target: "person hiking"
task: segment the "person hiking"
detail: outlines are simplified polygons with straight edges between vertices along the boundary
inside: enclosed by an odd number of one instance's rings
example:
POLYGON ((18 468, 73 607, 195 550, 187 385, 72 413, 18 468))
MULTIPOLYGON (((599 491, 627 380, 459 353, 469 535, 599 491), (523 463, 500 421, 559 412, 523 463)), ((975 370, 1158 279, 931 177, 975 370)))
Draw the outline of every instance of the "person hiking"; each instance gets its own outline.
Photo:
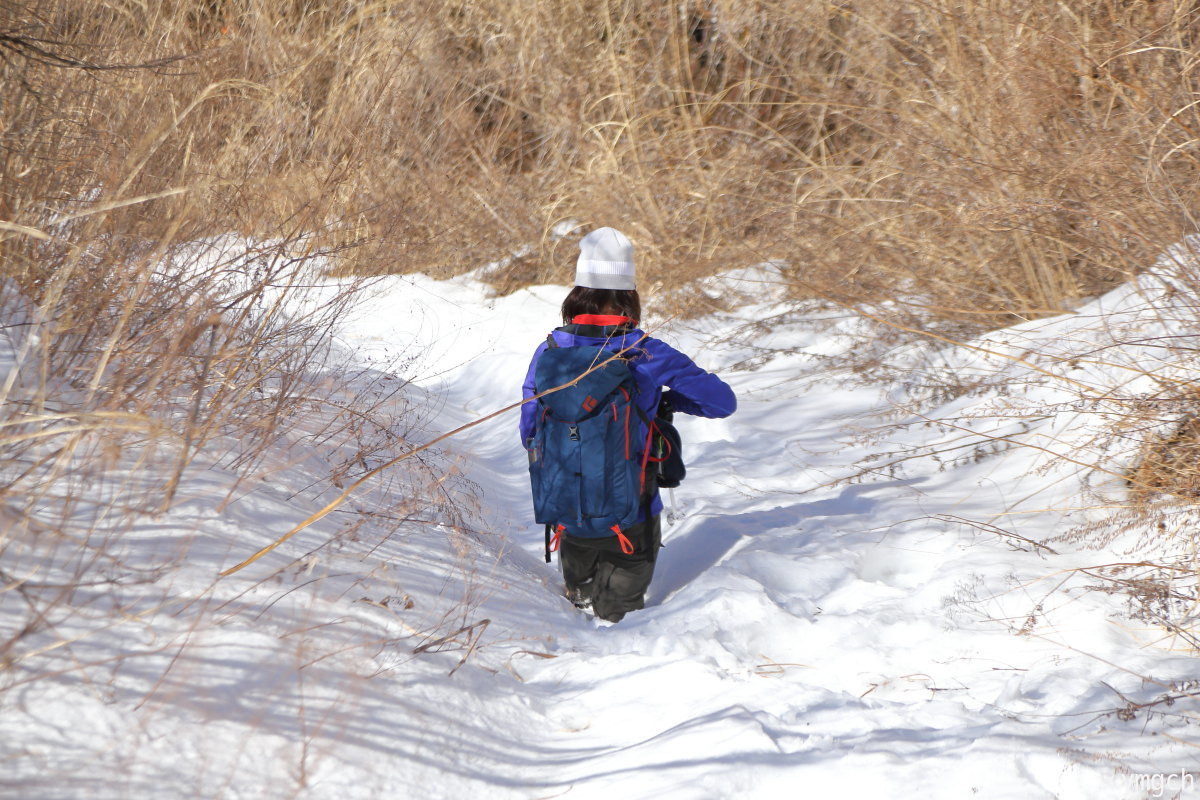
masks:
MULTIPOLYGON (((661 502, 648 449, 656 416, 663 412, 722 419, 736 411, 736 396, 724 381, 696 365, 691 358, 660 340, 647 335, 638 326, 642 310, 636 286, 632 242, 619 231, 604 226, 581 239, 574 286, 561 305, 563 323, 535 351, 522 390, 526 400, 584 374, 578 383, 523 405, 519 432, 530 457, 535 509, 547 525, 547 554, 557 546, 567 596, 578 608, 589 608, 601 619, 617 623, 630 611, 642 609, 661 543, 661 502), (579 439, 586 422, 558 424, 550 405, 603 370, 615 373, 602 390, 611 390, 602 403, 581 388, 582 406, 591 417, 609 425, 609 436, 625 437, 614 446, 617 456, 593 458, 592 452, 602 445, 585 445, 585 452, 573 454, 575 468, 543 463, 579 439), (632 509, 606 517, 605 500, 580 484, 589 461, 621 461, 621 446, 625 460, 636 462, 638 489, 621 488, 633 481, 604 475, 599 483, 609 495, 635 492, 632 509), (574 354, 581 367, 549 369, 553 350, 558 365, 574 354), (600 508, 593 516, 581 507, 585 504, 600 508), (565 500, 547 496, 557 491, 571 496, 565 500), (565 507, 576 509, 569 514, 549 509, 565 507)), ((576 417, 588 415, 576 408, 576 417)))

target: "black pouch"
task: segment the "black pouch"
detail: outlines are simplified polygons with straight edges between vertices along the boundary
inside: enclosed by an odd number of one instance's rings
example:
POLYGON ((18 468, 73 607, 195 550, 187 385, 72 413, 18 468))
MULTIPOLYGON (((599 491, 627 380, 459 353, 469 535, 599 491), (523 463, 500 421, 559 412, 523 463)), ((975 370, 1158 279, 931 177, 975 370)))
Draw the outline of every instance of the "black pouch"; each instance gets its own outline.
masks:
POLYGON ((662 459, 658 464, 657 485, 663 488, 674 488, 680 485, 686 476, 686 466, 683 459, 681 438, 673 423, 660 418, 655 421, 657 432, 655 439, 655 446, 658 451, 658 456, 662 459))
POLYGON ((673 424, 674 411, 672 407, 670 392, 663 395, 653 426, 656 432, 652 438, 650 460, 655 466, 655 482, 659 488, 675 488, 686 478, 686 467, 684 461, 680 434, 673 424))

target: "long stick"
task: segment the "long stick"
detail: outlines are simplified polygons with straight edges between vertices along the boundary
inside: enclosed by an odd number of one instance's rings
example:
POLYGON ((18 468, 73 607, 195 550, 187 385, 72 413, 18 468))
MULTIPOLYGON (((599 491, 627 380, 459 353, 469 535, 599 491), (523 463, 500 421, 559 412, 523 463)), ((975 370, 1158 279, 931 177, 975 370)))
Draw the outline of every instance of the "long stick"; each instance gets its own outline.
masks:
POLYGON ((412 449, 370 470, 342 491, 340 495, 323 508, 308 517, 289 531, 242 562, 219 573, 219 577, 226 577, 246 567, 273 550, 293 536, 338 508, 358 487, 381 472, 451 437, 540 398, 574 385, 591 373, 617 359, 640 343, 648 334, 644 334, 638 340, 620 351, 616 351, 611 358, 599 362, 570 381, 504 407, 443 434, 428 442, 412 449))

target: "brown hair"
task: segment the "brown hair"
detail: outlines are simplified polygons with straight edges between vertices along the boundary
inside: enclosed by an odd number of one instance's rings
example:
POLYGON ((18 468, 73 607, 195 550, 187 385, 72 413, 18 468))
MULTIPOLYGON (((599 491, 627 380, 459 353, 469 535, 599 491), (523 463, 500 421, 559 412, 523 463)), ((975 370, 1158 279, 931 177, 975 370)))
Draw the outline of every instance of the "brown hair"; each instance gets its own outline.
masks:
POLYGON ((570 324, 575 316, 582 314, 610 314, 615 313, 629 318, 637 322, 641 316, 640 296, 636 290, 599 289, 586 287, 574 287, 564 300, 561 309, 564 324, 570 324))

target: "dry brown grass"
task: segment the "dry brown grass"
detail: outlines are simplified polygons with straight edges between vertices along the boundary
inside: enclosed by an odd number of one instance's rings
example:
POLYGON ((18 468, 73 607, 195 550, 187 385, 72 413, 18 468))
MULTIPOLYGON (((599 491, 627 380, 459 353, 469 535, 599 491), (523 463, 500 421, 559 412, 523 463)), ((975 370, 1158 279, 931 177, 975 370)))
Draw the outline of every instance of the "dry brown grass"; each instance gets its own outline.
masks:
POLYGON ((1191 414, 1172 425, 1167 433, 1147 436, 1138 454, 1128 480, 1131 494, 1138 502, 1148 502, 1157 492, 1183 498, 1200 498, 1200 470, 1196 469, 1200 461, 1200 419, 1191 414))
MULTIPOLYGON (((182 558, 222 558, 222 553, 189 553, 186 534, 161 549, 142 545, 137 525, 201 494, 217 514, 265 478, 302 464, 313 485, 290 488, 309 500, 359 476, 405 443, 421 412, 404 401, 404 383, 382 372, 345 377, 332 334, 355 294, 356 282, 314 288, 327 265, 367 248, 343 199, 352 195, 356 146, 349 136, 339 156, 314 143, 314 64, 337 37, 310 42, 304 26, 333 29, 334 18, 306 13, 304 3, 255 5, 248 39, 232 47, 222 17, 230 4, 0 0, 0 609, 0 666, 46 671, 38 655, 48 648, 61 656, 74 639, 45 645, 77 621, 87 636, 112 626, 109 615, 81 611, 90 590, 107 586, 114 607, 142 602, 137 586, 166 604, 180 599, 156 580, 182 558), (337 370, 346 384, 328 380, 324 370, 337 370)), ((443 468, 416 466, 407 474, 387 476, 371 514, 373 536, 388 536, 405 521, 459 521, 443 468)))
MULTIPOLYGON (((612 224, 629 231, 639 245, 646 282, 671 290, 714 270, 778 257, 790 263, 796 292, 861 302, 902 293, 920 299, 922 316, 985 327, 1062 308, 1125 277, 1194 225, 1198 115, 1193 99, 1198 12, 1186 3, 1130 4, 1109 0, 1089 4, 863 0, 849 5, 799 0, 649 2, 645 0, 346 2, 342 0, 190 0, 153 4, 101 0, 6 3, 14 32, 55 41, 73 59, 132 64, 181 54, 185 60, 149 71, 33 69, 27 55, 8 55, 5 84, 4 220, 36 227, 102 189, 107 201, 185 188, 182 194, 108 215, 96 227, 128 239, 162 241, 162 225, 173 224, 172 239, 233 230, 263 237, 303 229, 343 252, 342 269, 371 274, 395 271, 455 272, 535 247, 495 281, 503 290, 541 280, 567 281, 575 242, 548 235, 556 223, 612 224)), ((35 271, 36 260, 19 245, 5 271, 35 271)))

